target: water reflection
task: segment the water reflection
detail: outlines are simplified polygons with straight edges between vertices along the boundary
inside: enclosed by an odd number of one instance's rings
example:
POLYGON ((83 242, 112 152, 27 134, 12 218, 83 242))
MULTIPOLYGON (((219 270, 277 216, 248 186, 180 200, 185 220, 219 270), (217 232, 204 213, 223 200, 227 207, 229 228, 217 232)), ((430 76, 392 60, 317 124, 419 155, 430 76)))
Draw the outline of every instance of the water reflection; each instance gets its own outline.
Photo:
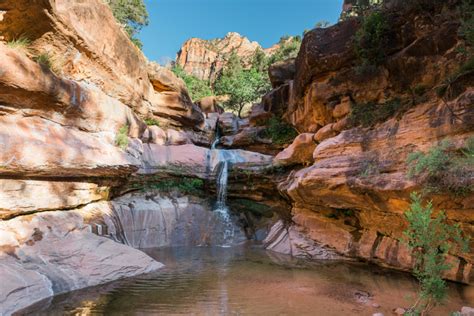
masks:
MULTIPOLYGON (((172 315, 186 314, 203 315, 282 315, 371 315, 377 311, 389 315, 394 307, 408 306, 417 289, 416 283, 409 275, 360 264, 307 262, 257 249, 239 247, 237 248, 180 248, 154 249, 147 251, 151 256, 164 263, 166 267, 155 273, 136 278, 119 281, 107 285, 75 292, 42 302, 22 314, 47 315, 153 315, 159 314, 172 315)), ((435 315, 446 315, 464 305, 472 304, 472 287, 451 285, 448 303, 436 311, 435 315)))

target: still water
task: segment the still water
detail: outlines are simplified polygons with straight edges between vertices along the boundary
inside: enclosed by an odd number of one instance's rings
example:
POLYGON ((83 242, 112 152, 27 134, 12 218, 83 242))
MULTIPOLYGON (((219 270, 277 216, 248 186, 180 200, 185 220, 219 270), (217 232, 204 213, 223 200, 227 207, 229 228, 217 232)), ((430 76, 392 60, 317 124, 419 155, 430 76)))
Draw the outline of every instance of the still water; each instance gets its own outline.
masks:
MULTIPOLYGON (((141 277, 118 281, 109 284, 62 295, 38 304, 21 313, 27 315, 326 315, 371 315, 378 312, 390 316, 394 307, 409 306, 417 290, 416 282, 407 274, 385 270, 377 267, 360 264, 337 262, 327 263, 298 260, 250 247, 216 248, 197 248, 186 248, 151 249, 145 252, 166 265, 162 270, 141 277)), ((432 315, 448 315, 466 305, 473 305, 474 297, 474 288, 450 284, 449 298, 445 305, 436 309, 432 315)))

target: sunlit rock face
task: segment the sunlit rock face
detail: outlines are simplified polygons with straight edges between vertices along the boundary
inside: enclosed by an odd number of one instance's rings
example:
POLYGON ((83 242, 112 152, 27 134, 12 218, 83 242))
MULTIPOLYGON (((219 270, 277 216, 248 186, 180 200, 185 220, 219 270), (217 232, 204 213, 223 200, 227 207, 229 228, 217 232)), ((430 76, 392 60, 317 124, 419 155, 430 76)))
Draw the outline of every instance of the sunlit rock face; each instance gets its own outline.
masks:
MULTIPOLYGON (((155 64, 149 64, 142 52, 138 50, 115 20, 110 10, 106 4, 96 0, 78 1, 44 1, 32 3, 28 1, 12 1, 3 2, 3 19, 0 24, 0 31, 5 40, 9 41, 27 36, 32 43, 31 50, 39 54, 48 55, 51 62, 51 69, 60 76, 91 85, 113 98, 129 107, 140 116, 158 116, 169 126, 190 128, 203 122, 204 118, 199 108, 192 103, 182 81, 171 73, 155 64)), ((50 81, 39 80, 29 75, 23 77, 29 83, 36 82, 40 85, 51 84, 57 90, 60 86, 50 81)), ((25 66, 23 73, 29 68, 25 66)), ((71 93, 76 90, 72 86, 71 93)))
MULTIPOLYGON (((291 219, 284 230, 278 225, 272 230, 275 240, 267 240, 268 249, 288 253, 295 249, 303 249, 301 256, 318 258, 321 253, 300 245, 313 243, 346 258, 356 258, 399 269, 409 270, 414 266, 410 252, 400 240, 407 224, 403 215, 410 205, 410 192, 423 190, 422 183, 408 176, 407 156, 412 152, 425 151, 447 138, 454 144, 452 150, 459 151, 474 134, 474 96, 472 75, 463 76, 454 84, 450 94, 441 99, 435 91, 466 62, 465 56, 454 52, 465 43, 457 31, 459 26, 455 5, 444 7, 431 2, 421 11, 404 8, 398 1, 390 1, 384 14, 391 26, 388 35, 390 41, 385 50, 386 60, 370 74, 359 72, 360 63, 354 50, 354 36, 359 27, 359 19, 349 19, 332 27, 315 29, 307 33, 296 61, 294 74, 285 77, 284 65, 275 65, 272 70, 275 89, 265 97, 262 109, 252 121, 256 123, 278 109, 284 108, 282 118, 293 125, 301 134, 285 149, 276 156, 275 162, 281 164, 295 164, 294 170, 279 185, 280 190, 292 203, 291 219), (370 116, 373 110, 363 109, 364 104, 382 104, 400 99, 393 113, 378 120, 375 116, 367 125, 356 121, 357 110, 364 111, 370 116), (290 91, 281 97, 274 97, 286 84, 290 91), (296 231, 304 237, 290 237, 296 231), (418 95, 412 91, 418 86, 418 95), (311 139, 303 135, 314 135, 311 139)), ((432 199, 434 209, 446 211, 449 223, 459 223, 464 233, 470 237, 473 232, 473 195, 455 195, 444 192, 431 192, 425 199, 432 199)), ((448 260, 453 268, 445 274, 446 278, 467 283, 473 282, 473 252, 461 253, 453 250, 448 260)), ((467 185, 472 185, 472 180, 467 179, 467 185)))
POLYGON ((271 48, 267 50, 263 50, 261 46, 256 42, 252 42, 244 36, 234 32, 230 32, 224 38, 212 40, 205 40, 197 38, 190 39, 184 43, 177 55, 176 62, 189 74, 206 81, 214 82, 226 64, 227 60, 234 51, 244 63, 244 65, 249 66, 252 58, 256 50, 260 49, 268 54, 275 50, 275 48, 271 48))

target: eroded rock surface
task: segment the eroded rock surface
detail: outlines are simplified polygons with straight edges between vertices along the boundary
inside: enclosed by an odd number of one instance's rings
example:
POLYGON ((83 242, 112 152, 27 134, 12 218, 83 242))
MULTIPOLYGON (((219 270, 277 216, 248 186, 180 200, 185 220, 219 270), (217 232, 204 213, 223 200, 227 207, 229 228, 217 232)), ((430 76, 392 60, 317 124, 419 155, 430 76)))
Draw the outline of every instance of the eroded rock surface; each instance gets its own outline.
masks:
POLYGON ((2 252, 0 256, 0 269, 2 273, 2 289, 0 293, 0 310, 6 315, 53 295, 108 282, 118 279, 138 275, 159 269, 162 265, 142 252, 91 233, 88 226, 84 224, 83 218, 78 212, 45 212, 0 222, 0 248, 2 252))
MULTIPOLYGON (((383 12, 391 27, 387 35, 391 42, 384 49, 387 58, 369 74, 360 73, 361 66, 354 50, 354 35, 359 27, 358 19, 350 19, 329 28, 317 28, 307 33, 296 61, 294 80, 289 74, 286 81, 278 78, 283 72, 282 64, 273 69, 275 89, 264 97, 262 111, 257 112, 252 122, 263 125, 267 114, 279 115, 302 133, 290 146, 276 156, 275 163, 288 164, 305 161, 311 165, 305 168, 297 167, 279 184, 279 188, 292 204, 291 219, 284 228, 279 223, 273 230, 278 238, 267 240, 269 249, 287 253, 299 248, 299 256, 318 258, 312 247, 300 246, 311 241, 324 249, 346 258, 357 258, 398 269, 409 270, 413 267, 411 253, 400 240, 407 224, 403 214, 410 206, 410 192, 424 190, 421 181, 408 176, 407 158, 410 153, 418 151, 426 152, 447 138, 452 142, 454 152, 464 146, 469 138, 474 136, 474 102, 472 86, 472 73, 467 73, 453 84, 449 94, 440 99, 435 90, 446 82, 446 76, 455 73, 467 60, 455 51, 464 43, 455 30, 459 27, 454 3, 444 7, 431 2, 422 11, 403 7, 398 1, 389 1, 383 12), (392 112, 387 115, 379 112, 382 107, 392 112), (302 237, 290 237, 293 231, 298 231, 302 237), (311 140, 303 135, 314 135, 311 140)), ((446 211, 449 223, 458 223, 467 237, 473 235, 472 194, 454 195, 447 192, 431 192, 425 199, 432 199, 434 209, 446 211)), ((446 278, 466 283, 473 282, 473 252, 461 253, 453 251, 448 258, 452 268, 445 274, 446 278)), ((473 180, 459 178, 469 187, 473 180)))

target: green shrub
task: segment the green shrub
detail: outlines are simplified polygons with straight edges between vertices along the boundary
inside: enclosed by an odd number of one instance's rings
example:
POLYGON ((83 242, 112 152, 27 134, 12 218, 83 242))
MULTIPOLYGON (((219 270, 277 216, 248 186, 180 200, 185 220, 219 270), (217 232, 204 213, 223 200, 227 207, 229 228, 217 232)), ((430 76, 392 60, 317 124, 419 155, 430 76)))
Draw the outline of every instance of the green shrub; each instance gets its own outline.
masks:
POLYGON ((19 38, 14 40, 12 40, 6 43, 7 46, 13 49, 28 50, 28 48, 31 44, 31 42, 28 38, 22 37, 19 38))
POLYGON ((297 135, 298 137, 298 133, 293 126, 280 120, 280 119, 276 117, 272 117, 268 122, 268 126, 263 132, 263 137, 271 139, 274 144, 281 145, 287 144, 292 142, 297 135))
POLYGON ((296 58, 299 52, 301 45, 302 41, 300 36, 291 37, 287 36, 280 39, 280 45, 276 52, 273 55, 269 57, 268 64, 270 65, 275 63, 279 61, 283 61, 292 58, 296 58))
POLYGON ((128 147, 129 141, 128 136, 129 130, 129 126, 127 125, 125 125, 121 127, 118 132, 115 139, 115 144, 123 150, 124 150, 128 147))
POLYGON ((331 23, 329 21, 323 20, 322 21, 318 21, 315 25, 315 28, 324 28, 329 27, 331 23))
POLYGON ((352 108, 349 117, 350 122, 353 127, 360 126, 366 127, 370 127, 382 122, 383 122, 404 110, 406 105, 402 103, 400 99, 393 99, 381 104, 376 104, 375 102, 363 103, 356 103, 352 104, 352 108))
POLYGON ((463 196, 468 194, 474 191, 474 137, 470 137, 465 143, 465 147, 458 152, 452 150, 452 143, 448 140, 444 140, 438 145, 432 147, 426 153, 420 152, 415 152, 409 155, 407 159, 408 168, 408 178, 421 178, 426 193, 448 193, 463 196))
POLYGON ((372 68, 381 64, 385 58, 385 48, 387 45, 387 33, 389 28, 384 16, 381 12, 376 11, 365 17, 360 28, 357 32, 355 38, 355 51, 360 63, 361 68, 359 68, 359 72, 363 72, 364 68, 372 68))
POLYGON ((198 195, 202 192, 204 185, 204 181, 200 179, 185 177, 177 179, 166 179, 155 182, 147 183, 143 186, 143 189, 153 190, 157 190, 162 192, 166 192, 168 193, 174 190, 176 190, 186 194, 198 195))
POLYGON ((342 218, 353 217, 355 214, 353 210, 349 209, 333 209, 331 212, 325 215, 327 218, 336 219, 336 220, 342 218))
POLYGON ((377 161, 373 160, 366 160, 362 162, 362 165, 360 171, 359 176, 363 178, 366 178, 373 175, 379 174, 379 167, 377 161))
POLYGON ((143 121, 145 122, 147 126, 160 126, 160 122, 157 120, 153 118, 147 118, 143 121))
POLYGON ((45 53, 34 57, 33 59, 38 63, 45 66, 50 69, 51 69, 53 65, 50 55, 46 53, 45 53))
POLYGON ((416 193, 411 193, 412 202, 409 210, 405 211, 404 216, 408 223, 408 227, 404 233, 404 241, 412 252, 414 260, 414 268, 413 272, 420 284, 420 288, 419 299, 409 311, 408 315, 428 315, 429 311, 444 300, 446 296, 446 284, 443 278, 443 273, 452 267, 445 262, 449 251, 455 247, 460 247, 463 252, 468 252, 468 239, 463 238, 459 224, 451 225, 446 222, 446 216, 444 212, 434 213, 431 201, 423 208, 421 197, 416 193))
POLYGON ((204 80, 198 79, 197 77, 187 74, 181 66, 175 65, 172 69, 173 73, 184 81, 187 87, 189 93, 193 101, 197 101, 207 96, 213 95, 209 82, 204 80))
POLYGON ((231 200, 230 203, 232 207, 233 210, 240 211, 242 212, 247 211, 257 216, 271 218, 273 215, 271 208, 267 205, 250 200, 246 199, 237 199, 235 200, 231 200))
POLYGON ((462 5, 460 9, 462 17, 461 22, 460 35, 465 38, 468 45, 474 46, 474 3, 468 0, 464 0, 462 5))

